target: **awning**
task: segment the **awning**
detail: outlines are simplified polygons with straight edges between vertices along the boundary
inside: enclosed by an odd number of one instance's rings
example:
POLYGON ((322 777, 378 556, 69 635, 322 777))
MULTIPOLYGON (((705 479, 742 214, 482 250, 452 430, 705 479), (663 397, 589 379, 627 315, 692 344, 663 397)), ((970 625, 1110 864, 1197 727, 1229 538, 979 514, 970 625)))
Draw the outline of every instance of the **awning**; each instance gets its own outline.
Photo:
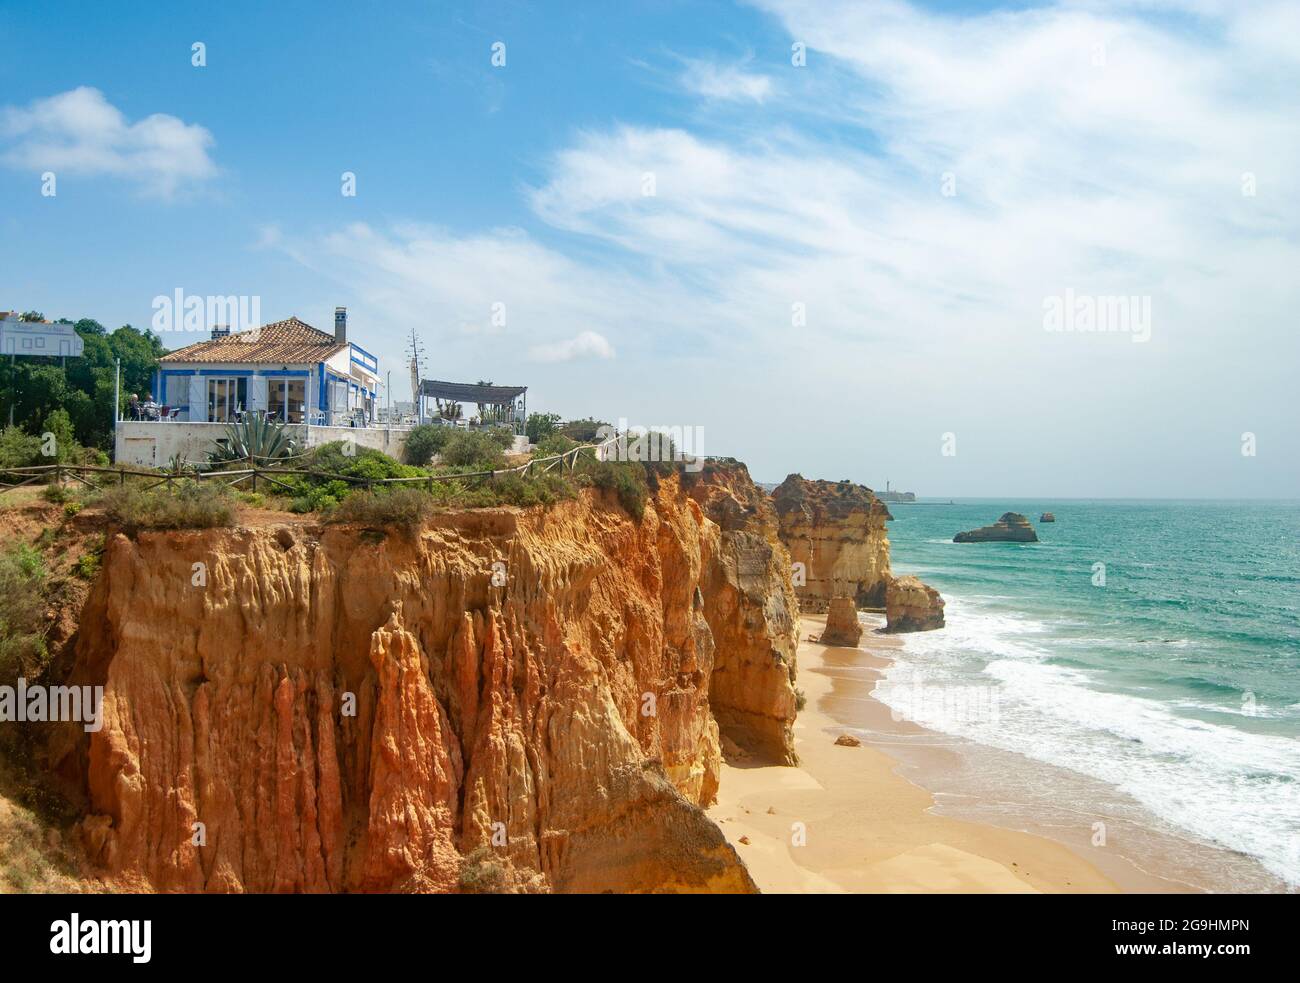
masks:
POLYGON ((457 383, 435 380, 422 380, 420 384, 420 396, 470 403, 488 405, 510 405, 527 390, 527 386, 504 386, 457 383))

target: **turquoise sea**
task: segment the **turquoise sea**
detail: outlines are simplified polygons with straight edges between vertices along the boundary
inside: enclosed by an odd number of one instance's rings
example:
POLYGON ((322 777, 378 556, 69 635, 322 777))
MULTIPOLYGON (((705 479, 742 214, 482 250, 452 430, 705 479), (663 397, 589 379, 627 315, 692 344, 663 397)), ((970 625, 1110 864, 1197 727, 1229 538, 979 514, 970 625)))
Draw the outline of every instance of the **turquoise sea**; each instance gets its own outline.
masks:
POLYGON ((884 703, 924 726, 1073 772, 1123 792, 1171 827, 1234 853, 1253 857, 1294 889, 1300 882, 1300 501, 987 500, 891 506, 890 540, 894 572, 916 574, 941 591, 947 603, 947 628, 905 637, 902 653, 877 690, 884 703), (953 544, 953 533, 991 523, 1005 510, 1028 515, 1042 540, 1035 544, 953 544), (1044 511, 1055 512, 1056 523, 1040 523, 1044 511))

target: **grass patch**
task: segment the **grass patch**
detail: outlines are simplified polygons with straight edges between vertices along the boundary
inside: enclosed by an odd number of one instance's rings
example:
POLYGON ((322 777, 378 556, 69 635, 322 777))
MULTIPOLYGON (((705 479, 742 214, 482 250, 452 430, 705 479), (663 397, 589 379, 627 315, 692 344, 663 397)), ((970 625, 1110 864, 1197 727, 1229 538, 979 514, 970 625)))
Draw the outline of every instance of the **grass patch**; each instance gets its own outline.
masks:
POLYGON ((49 658, 45 635, 47 629, 45 595, 49 577, 43 558, 37 550, 24 544, 11 548, 0 555, 0 681, 10 685, 20 676, 31 678, 39 675, 49 658))
POLYGON ((486 847, 481 847, 476 849, 462 859, 459 875, 459 884, 462 892, 476 894, 493 894, 503 892, 507 886, 506 868, 499 862, 491 849, 486 847))
POLYGON ((183 480, 173 492, 162 486, 146 491, 131 485, 109 489, 102 494, 99 500, 109 518, 130 534, 141 530, 196 529, 232 526, 235 514, 234 497, 226 487, 215 484, 204 484, 183 480))
POLYGON ((585 458, 579 462, 576 473, 580 482, 615 494, 620 504, 630 517, 639 521, 643 515, 650 489, 646 466, 638 462, 592 461, 585 458))
POLYGON ((396 488, 392 490, 374 491, 359 491, 347 496, 330 513, 328 521, 385 527, 414 528, 427 519, 434 511, 436 504, 434 497, 426 492, 410 488, 396 488))
POLYGON ((440 455, 441 464, 453 468, 468 468, 475 471, 502 470, 505 466, 504 448, 501 434, 472 431, 455 432, 445 443, 440 455))

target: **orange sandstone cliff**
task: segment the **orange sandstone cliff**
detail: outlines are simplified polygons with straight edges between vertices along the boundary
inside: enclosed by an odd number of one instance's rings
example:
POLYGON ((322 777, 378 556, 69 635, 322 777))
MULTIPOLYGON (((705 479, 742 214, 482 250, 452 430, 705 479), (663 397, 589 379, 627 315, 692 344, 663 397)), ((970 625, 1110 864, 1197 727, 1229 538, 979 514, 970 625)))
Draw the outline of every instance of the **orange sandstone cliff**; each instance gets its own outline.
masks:
POLYGON ((794 473, 772 492, 772 500, 779 519, 779 535, 794 563, 801 564, 795 588, 802 610, 825 612, 834 597, 851 597, 857 607, 883 607, 890 574, 889 542, 885 524, 891 517, 887 507, 867 487, 853 483, 806 479, 794 473))
POLYGON ((720 561, 712 566, 706 579, 704 612, 714 636, 716 648, 715 665, 710 684, 710 703, 724 734, 745 749, 759 752, 769 760, 796 764, 791 728, 796 714, 794 685, 798 639, 798 607, 792 582, 790 557, 780 539, 776 513, 768 496, 753 483, 744 464, 731 460, 707 461, 699 474, 684 473, 683 484, 721 531, 720 561))
POLYGON ((703 811, 719 787, 721 733, 775 761, 791 761, 796 604, 773 512, 742 468, 713 468, 704 474, 660 479, 640 522, 599 491, 545 510, 503 508, 442 513, 410 533, 290 520, 241 528, 109 537, 101 572, 83 611, 70 681, 105 686, 104 729, 91 735, 68 731, 54 754, 60 774, 80 783, 89 807, 80 828, 88 853, 113 888, 166 891, 754 891, 745 867, 703 811))

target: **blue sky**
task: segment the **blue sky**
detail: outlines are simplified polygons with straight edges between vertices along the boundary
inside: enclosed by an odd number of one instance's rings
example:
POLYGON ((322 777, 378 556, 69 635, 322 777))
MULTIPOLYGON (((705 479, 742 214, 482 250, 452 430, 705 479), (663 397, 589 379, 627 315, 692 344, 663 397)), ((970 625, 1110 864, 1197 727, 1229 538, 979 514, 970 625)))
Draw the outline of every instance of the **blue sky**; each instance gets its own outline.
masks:
POLYGON ((334 305, 349 306, 352 336, 378 353, 405 399, 404 337, 419 330, 433 377, 529 384, 530 407, 650 425, 703 426, 705 452, 738 455, 766 481, 794 472, 914 488, 923 495, 1295 496, 1300 483, 1295 396, 1299 137, 1293 104, 1300 68, 1296 4, 1161 0, 1008 5, 763 1, 757 3, 300 3, 211 5, 7 3, 0 7, 3 50, 48 54, 0 62, 0 306, 147 326, 157 294, 258 295, 265 321, 293 314, 327 329, 334 305), (1146 298, 1150 335, 1047 331, 1044 303, 1064 294, 1146 298), (57 174, 57 195, 41 196, 41 173, 57 174), (356 197, 340 194, 342 172, 356 174, 356 197), (191 65, 192 43, 206 44, 206 67, 191 65), (1240 453, 1245 433, 1255 434, 1256 455, 1240 453), (491 64, 496 41, 505 43, 505 65, 491 64))

